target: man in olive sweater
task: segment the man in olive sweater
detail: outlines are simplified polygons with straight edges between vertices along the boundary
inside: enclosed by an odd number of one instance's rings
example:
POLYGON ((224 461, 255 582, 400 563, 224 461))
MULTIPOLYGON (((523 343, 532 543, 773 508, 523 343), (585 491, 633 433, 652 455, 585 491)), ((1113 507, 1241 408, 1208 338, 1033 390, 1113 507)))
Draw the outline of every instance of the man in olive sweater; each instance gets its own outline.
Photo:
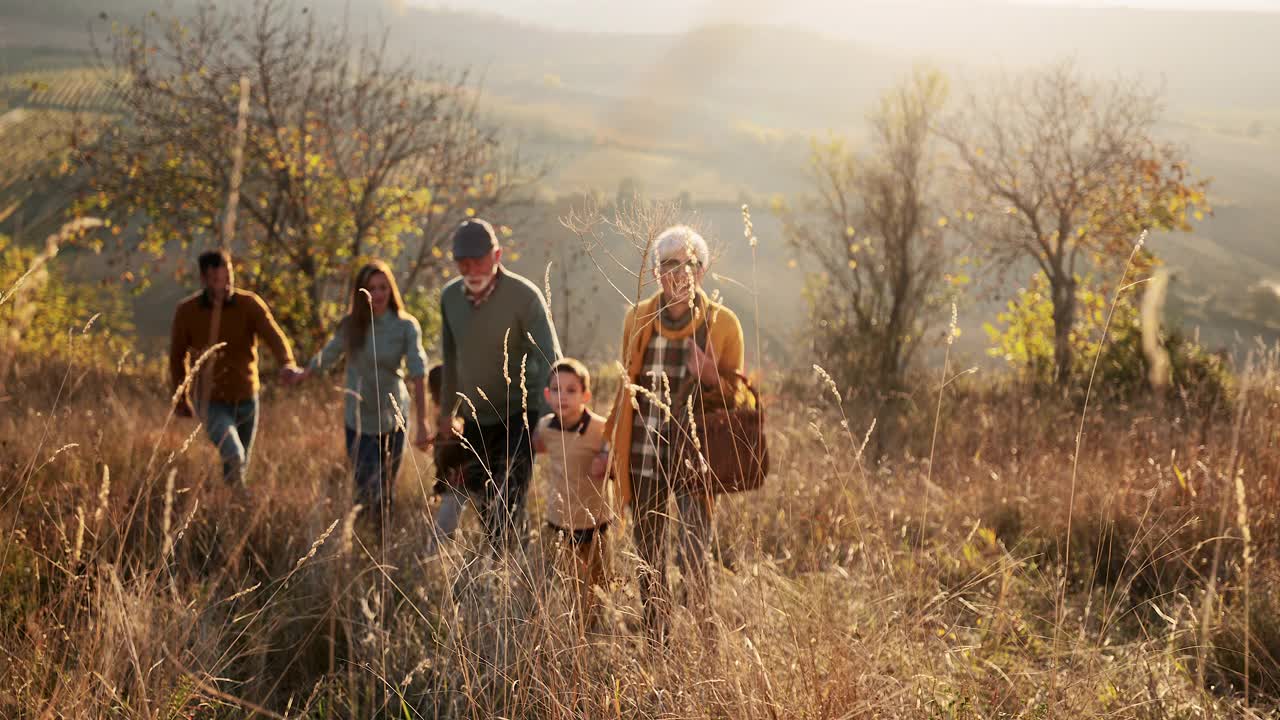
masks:
POLYGON ((462 416, 469 460, 463 470, 467 492, 478 501, 480 515, 495 551, 524 543, 526 528, 524 501, 532 473, 534 452, 529 433, 545 410, 543 396, 551 365, 561 357, 560 345, 541 290, 527 279, 501 266, 502 249, 490 223, 474 218, 461 223, 453 237, 453 256, 461 276, 445 286, 441 295, 442 406, 445 413, 437 427, 450 429, 454 412, 462 416))
MULTIPOLYGON (((257 425, 259 382, 257 342, 261 338, 270 349, 281 367, 281 379, 290 384, 301 375, 287 339, 263 300, 254 293, 234 287, 230 255, 223 251, 209 251, 198 258, 203 291, 182 300, 173 318, 169 363, 172 387, 176 389, 185 381, 188 367, 209 347, 215 303, 221 304, 216 342, 227 343, 207 364, 191 387, 190 397, 209 399, 208 408, 201 408, 206 432, 221 455, 224 479, 233 485, 243 482, 257 425), (212 362, 212 374, 206 371, 212 362)), ((185 397, 180 399, 175 413, 188 418, 195 414, 185 397)))

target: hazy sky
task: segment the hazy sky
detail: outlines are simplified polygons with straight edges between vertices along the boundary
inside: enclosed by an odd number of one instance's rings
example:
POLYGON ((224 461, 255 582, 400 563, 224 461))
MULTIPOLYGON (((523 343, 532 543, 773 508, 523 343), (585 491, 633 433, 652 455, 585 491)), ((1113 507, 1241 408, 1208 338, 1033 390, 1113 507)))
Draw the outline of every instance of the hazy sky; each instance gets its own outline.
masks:
POLYGON ((1013 3, 1051 5, 1101 7, 1122 7, 1190 10, 1227 10, 1280 11, 1280 0, 1073 0, 1006 0, 1013 3))
MULTIPOLYGON (((965 49, 998 41, 1002 47, 1022 42, 1031 50, 1046 37, 1041 30, 1099 22, 1091 13, 1160 11, 1160 28, 1198 27, 1204 19, 1181 11, 1247 11, 1280 14, 1280 0, 785 0, 645 0, 636 3, 631 0, 387 0, 395 2, 494 14, 527 23, 570 31, 677 34, 705 24, 743 23, 789 27, 822 33, 870 47, 914 53, 965 49)), ((1230 47, 1231 38, 1222 36, 1221 23, 1208 25, 1202 46, 1230 47)), ((1066 50, 1075 51, 1091 40, 1087 31, 1066 50)), ((1091 39, 1104 44, 1132 45, 1126 38, 1091 39)), ((1103 22, 1096 27, 1134 27, 1133 17, 1114 25, 1103 22)), ((1061 54, 1063 47, 1053 47, 1050 54, 1061 54)))
POLYGON ((1189 10, 1243 10, 1280 12, 1280 0, 1074 0, 1007 0, 1014 3, 1074 6, 1151 8, 1189 10))
POLYGON ((1128 8, 1182 11, 1246 11, 1280 13, 1280 0, 786 0, 646 0, 637 3, 630 0, 387 0, 392 2, 496 14, 517 20, 561 29, 611 32, 679 32, 704 23, 741 22, 800 27, 877 44, 875 35, 898 23, 906 30, 925 24, 947 23, 958 17, 979 18, 996 23, 1007 21, 1011 14, 1022 15, 1037 8, 1114 9, 1128 8))
MULTIPOLYGON (((902 5, 954 5, 958 3, 977 5, 996 5, 1001 4, 1101 8, 1133 8, 1179 10, 1255 11, 1280 12, 1280 0, 946 0, 906 0, 902 5)), ((445 0, 407 0, 410 4, 467 8, 527 18, 541 8, 553 23, 561 18, 554 17, 562 11, 590 7, 594 17, 620 17, 635 9, 627 0, 589 0, 576 2, 572 0, 471 0, 464 2, 445 0)), ((811 11, 829 10, 838 5, 848 5, 842 0, 800 0, 789 4, 802 6, 811 11)), ((683 0, 679 3, 684 9, 695 11, 724 7, 727 3, 720 0, 683 0)), ((645 3, 649 14, 661 14, 669 11, 663 1, 645 3)))

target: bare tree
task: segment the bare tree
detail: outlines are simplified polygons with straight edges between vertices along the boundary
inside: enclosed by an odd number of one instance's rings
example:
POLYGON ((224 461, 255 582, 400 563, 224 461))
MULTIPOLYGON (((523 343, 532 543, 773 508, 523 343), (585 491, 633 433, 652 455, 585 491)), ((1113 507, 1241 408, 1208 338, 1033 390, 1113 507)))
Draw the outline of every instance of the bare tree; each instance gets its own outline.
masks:
POLYGON ((870 154, 859 158, 841 137, 813 144, 810 160, 811 193, 782 208, 785 238, 798 251, 815 262, 822 272, 811 279, 809 290, 815 349, 821 362, 844 383, 873 387, 884 398, 905 388, 905 379, 927 327, 942 316, 934 311, 941 302, 940 283, 946 260, 942 230, 936 222, 934 172, 931 127, 947 96, 946 80, 937 73, 920 71, 886 94, 870 119, 873 135, 870 154))
POLYGON ((619 296, 629 305, 636 305, 659 286, 652 270, 654 244, 662 231, 679 222, 688 220, 677 203, 654 200, 645 200, 637 195, 629 201, 612 203, 605 208, 596 198, 586 197, 580 207, 572 207, 559 221, 576 239, 579 246, 609 289, 606 294, 619 296))
MULTIPOLYGON (((704 233, 705 227, 695 213, 676 200, 646 198, 638 192, 628 197, 619 196, 606 202, 598 191, 575 199, 558 221, 572 236, 548 245, 548 257, 560 256, 563 263, 553 266, 551 300, 564 347, 599 347, 596 338, 603 337, 608 357, 613 357, 617 350, 610 326, 599 323, 614 314, 606 309, 612 301, 599 302, 603 298, 620 298, 626 307, 634 306, 661 288, 654 270, 654 244, 661 233, 675 224, 684 224, 704 233)), ((713 268, 724 247, 715 237, 707 237, 713 268)), ((711 297, 719 300, 719 290, 712 290, 711 297)))
POLYGON ((970 95, 962 110, 941 125, 940 132, 954 150, 971 211, 976 215, 972 230, 979 251, 1004 268, 1023 260, 1033 260, 1048 281, 1053 305, 1055 381, 1061 386, 1069 381, 1073 361, 1070 337, 1076 319, 1078 274, 1125 261, 1142 229, 1189 229, 1188 214, 1204 204, 1206 181, 1190 179, 1185 159, 1177 147, 1156 140, 1153 132, 1161 110, 1160 95, 1132 81, 1099 82, 1084 78, 1071 63, 1064 63, 996 84, 988 93, 970 95))
POLYGON ((468 212, 487 211, 509 200, 525 179, 518 156, 504 148, 495 130, 483 128, 466 72, 420 66, 391 56, 384 39, 354 38, 283 0, 256 0, 248 12, 202 2, 189 20, 148 20, 112 34, 107 56, 127 117, 100 142, 77 149, 88 174, 89 191, 80 207, 108 213, 116 222, 117 246, 126 256, 138 250, 159 257, 174 248, 208 241, 222 213, 231 162, 231 129, 238 78, 249 77, 253 91, 240 204, 244 215, 233 247, 256 286, 271 296, 278 315, 295 330, 320 330, 345 284, 349 265, 372 253, 401 260, 409 283, 439 279, 449 227, 468 212), (138 234, 121 231, 132 223, 138 234))
POLYGON ((591 256, 584 251, 578 238, 558 235, 548 241, 545 247, 547 300, 550 306, 562 347, 566 355, 584 359, 594 359, 593 355, 610 356, 611 344, 601 345, 598 337, 601 316, 598 298, 602 297, 603 279, 593 263, 591 256))

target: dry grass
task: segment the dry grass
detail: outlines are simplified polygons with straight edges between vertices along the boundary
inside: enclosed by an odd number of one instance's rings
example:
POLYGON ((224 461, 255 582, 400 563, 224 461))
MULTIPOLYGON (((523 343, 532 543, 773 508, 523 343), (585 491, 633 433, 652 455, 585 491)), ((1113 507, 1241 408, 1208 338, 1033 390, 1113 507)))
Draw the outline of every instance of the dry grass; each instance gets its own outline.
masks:
POLYGON ((337 391, 285 396, 267 391, 248 496, 219 487, 213 450, 189 422, 168 422, 155 378, 25 359, 23 390, 7 399, 0 420, 0 543, 0 717, 537 717, 804 717, 1200 717, 1244 715, 1242 565, 1233 465, 1240 467, 1252 547, 1251 700, 1260 713, 1280 694, 1277 577, 1280 393, 1274 361, 1254 373, 1240 420, 1203 425, 1171 408, 1104 408, 1086 420, 1068 556, 1066 506, 1078 411, 962 380, 946 390, 934 445, 932 401, 902 435, 905 446, 874 466, 858 458, 869 419, 851 407, 840 411, 816 379, 796 398, 775 398, 771 420, 777 472, 765 490, 725 501, 717 519, 734 569, 716 573, 716 631, 702 634, 681 613, 669 648, 653 650, 642 639, 630 542, 617 542, 603 628, 580 639, 559 582, 540 573, 536 538, 529 558, 495 564, 473 546, 480 534, 469 519, 461 543, 427 557, 430 472, 423 454, 405 459, 394 533, 375 539, 350 517, 350 482, 341 449, 337 391), (1219 546, 1218 593, 1205 652, 1200 652, 1200 612, 1211 556, 1219 546), (1207 686, 1197 686, 1197 659, 1203 655, 1207 686), (1217 524, 1225 501, 1229 523, 1217 524))

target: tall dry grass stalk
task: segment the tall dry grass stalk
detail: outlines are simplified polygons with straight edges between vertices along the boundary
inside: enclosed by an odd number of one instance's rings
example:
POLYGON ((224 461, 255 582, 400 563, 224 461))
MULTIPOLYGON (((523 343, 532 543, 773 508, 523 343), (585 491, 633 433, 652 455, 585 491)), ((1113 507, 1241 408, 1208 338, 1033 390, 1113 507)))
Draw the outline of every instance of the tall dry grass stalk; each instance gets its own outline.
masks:
MULTIPOLYGON (((754 232, 754 226, 751 219, 750 210, 748 204, 742 204, 742 210, 744 229, 744 236, 751 251, 752 259, 751 292, 755 319, 761 318, 759 299, 758 262, 758 239, 754 232)), ((763 358, 761 342, 761 334, 759 328, 760 324, 757 320, 755 335, 755 357, 757 363, 763 364, 763 358)))
POLYGON ((938 431, 941 422, 942 406, 945 389, 949 383, 950 355, 954 340, 958 333, 958 309, 954 301, 951 305, 951 315, 945 340, 945 351, 937 393, 933 429, 931 434, 928 467, 921 488, 923 504, 919 532, 919 544, 923 549, 929 516, 929 497, 933 485, 932 481, 938 431))
MULTIPOLYGON (((1223 471, 1218 473, 1220 498, 1218 509, 1217 533, 1207 579, 1202 594, 1197 651, 1197 682, 1204 684, 1208 668, 1208 656, 1213 647, 1213 629, 1220 620, 1220 573, 1227 560, 1227 543, 1231 509, 1234 504, 1237 529, 1240 533, 1244 607, 1243 680, 1246 703, 1251 690, 1252 624, 1252 590, 1251 583, 1254 555, 1253 534, 1249 522, 1248 505, 1241 461, 1250 404, 1256 397, 1268 397, 1268 389, 1259 385, 1259 381, 1272 374, 1272 370, 1256 370, 1252 356, 1247 362, 1236 404, 1230 440, 1230 451, 1223 471)), ((1275 396, 1280 396, 1280 385, 1274 388, 1275 396)))
POLYGON ((1242 547, 1242 576, 1244 600, 1243 677, 1244 693, 1244 702, 1249 705, 1250 695, 1252 645, 1251 628, 1252 614, 1251 599, 1252 591, 1251 574, 1254 559, 1252 553, 1252 540, 1248 515, 1249 506, 1246 496, 1246 489, 1241 468, 1235 475, 1234 489, 1237 503, 1237 526, 1241 535, 1242 547))
POLYGON ((1080 414, 1079 424, 1075 437, 1075 449, 1072 456, 1069 497, 1066 508, 1066 526, 1064 540, 1064 559, 1060 570, 1061 576, 1058 580, 1060 586, 1055 604, 1055 615, 1053 647, 1056 658, 1059 645, 1066 591, 1071 565, 1071 541, 1074 517, 1076 489, 1078 481, 1079 459, 1083 441, 1085 426, 1099 363, 1109 335, 1112 321, 1121 293, 1138 283, 1125 284, 1134 261, 1144 244, 1147 236, 1147 231, 1143 229, 1121 271, 1093 361, 1080 414))

